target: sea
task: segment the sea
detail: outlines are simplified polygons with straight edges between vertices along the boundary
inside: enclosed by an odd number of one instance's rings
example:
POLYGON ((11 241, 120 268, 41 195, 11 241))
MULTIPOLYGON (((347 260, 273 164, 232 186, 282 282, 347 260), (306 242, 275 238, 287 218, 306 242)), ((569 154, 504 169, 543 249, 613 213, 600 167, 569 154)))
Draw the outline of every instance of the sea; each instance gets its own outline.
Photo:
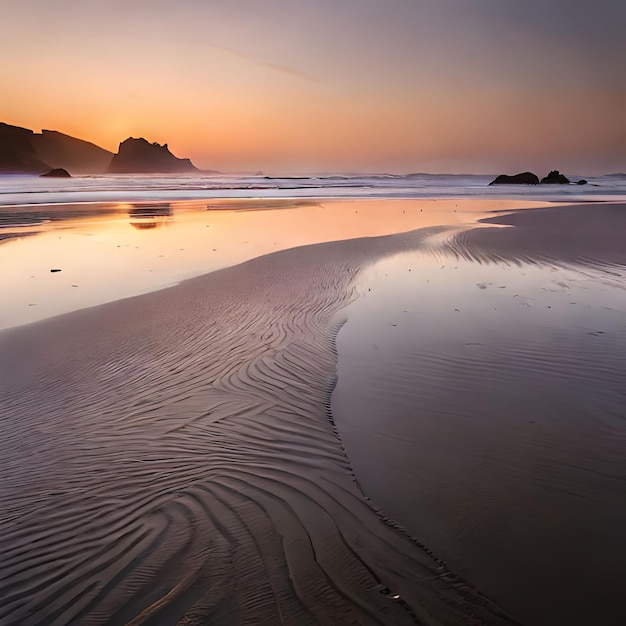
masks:
POLYGON ((25 175, 0 175, 0 206, 89 202, 193 200, 208 198, 414 198, 519 198, 569 202, 622 200, 626 195, 626 174, 620 173, 592 177, 569 175, 572 181, 586 180, 587 184, 521 186, 517 185, 489 185, 495 175, 460 175, 415 173, 406 175, 387 174, 280 176, 230 174, 181 176, 145 175, 84 176, 67 179, 54 179, 25 175))

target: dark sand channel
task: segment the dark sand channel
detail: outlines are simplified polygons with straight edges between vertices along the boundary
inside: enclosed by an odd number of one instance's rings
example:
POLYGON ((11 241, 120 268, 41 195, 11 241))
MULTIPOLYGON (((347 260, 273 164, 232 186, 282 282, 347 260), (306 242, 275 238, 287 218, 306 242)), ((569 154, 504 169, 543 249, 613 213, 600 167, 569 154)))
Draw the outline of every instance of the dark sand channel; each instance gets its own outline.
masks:
POLYGON ((338 382, 331 409, 361 487, 386 512, 524 624, 626 624, 623 591, 626 575, 626 377, 626 205, 587 205, 533 210, 483 220, 515 228, 465 230, 433 251, 413 250, 385 258, 363 272, 358 282, 362 295, 347 308, 348 321, 338 335, 338 382))

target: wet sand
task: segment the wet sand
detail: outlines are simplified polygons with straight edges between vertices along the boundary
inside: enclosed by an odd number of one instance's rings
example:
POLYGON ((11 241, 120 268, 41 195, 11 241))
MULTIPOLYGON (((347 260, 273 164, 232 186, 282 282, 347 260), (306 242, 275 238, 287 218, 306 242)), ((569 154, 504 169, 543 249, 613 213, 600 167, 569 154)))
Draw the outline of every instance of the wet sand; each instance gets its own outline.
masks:
POLYGON ((492 225, 505 225, 513 228, 493 229, 469 229, 458 235, 450 244, 450 249, 461 258, 478 261, 526 261, 531 263, 558 264, 566 263, 599 268, 615 265, 622 268, 626 263, 626 246, 623 241, 626 230, 626 211, 624 203, 588 203, 579 205, 538 208, 528 212, 522 211, 481 219, 481 223, 492 225))
MULTIPOLYGON (((409 233, 322 244, 278 252, 159 291, 0 332, 0 438, 1 504, 0 622, 223 623, 336 623, 505 624, 521 618, 508 606, 499 608, 422 546, 426 539, 376 497, 377 511, 366 476, 385 476, 387 460, 374 444, 388 424, 363 428, 367 398, 393 401, 420 383, 409 369, 374 359, 376 377, 394 380, 400 388, 367 394, 365 378, 349 390, 348 412, 358 423, 354 429, 333 409, 342 383, 342 340, 354 322, 350 308, 366 300, 366 275, 379 262, 416 255, 424 262, 405 269, 429 273, 428 262, 485 263, 486 251, 462 243, 465 233, 442 243, 443 227, 433 227, 409 233), (361 454, 345 436, 357 430, 361 454)), ((428 479, 427 449, 410 448, 411 440, 398 430, 393 455, 411 478, 383 484, 390 501, 417 503, 424 515, 436 518, 443 511, 414 496, 428 479)), ((587 397, 589 412, 602 405, 599 431, 605 462, 594 470, 600 478, 609 471, 615 486, 624 484, 623 462, 612 446, 624 440, 623 415, 611 415, 605 386, 587 397)), ((460 460, 467 440, 449 423, 446 448, 431 449, 431 459, 443 453, 450 481, 432 485, 431 494, 453 495, 459 475, 471 476, 460 460)), ((490 403, 489 367, 479 375, 472 365, 457 376, 460 393, 476 387, 482 394, 464 398, 482 409, 490 403)), ((447 316, 437 314, 440 343, 433 334, 432 374, 446 357, 445 336, 463 330, 452 308, 447 316)), ((615 350, 594 380, 617 385, 624 354, 615 350)), ((583 447, 590 441, 582 429, 578 446, 566 453, 594 465, 599 459, 583 447)), ((607 490, 601 496, 603 510, 624 513, 607 490)), ((537 484, 521 470, 514 480, 530 492, 537 484)), ((498 579, 516 584, 515 572, 495 571, 498 579)), ((552 537, 567 535, 557 522, 549 531, 552 537)), ((540 404, 548 414, 552 396, 547 392, 540 404)), ((413 412, 424 400, 420 393, 409 402, 413 412)), ((483 332, 499 337, 489 318, 483 332)), ((544 436, 537 446, 550 447, 555 439, 544 436)), ((454 525, 453 518, 439 517, 438 525, 454 525)), ((537 437, 529 435, 523 445, 536 446, 537 437)), ((355 341, 366 344, 371 335, 358 334, 355 341)), ((516 386, 515 362, 507 378, 516 386)), ((584 254, 602 260, 602 250, 584 254)), ((622 316, 614 325, 624 336, 622 316)), ((598 483, 588 482, 591 498, 598 483)), ((472 286, 479 296, 490 290, 472 286)), ((521 262, 514 250, 509 263, 521 262)))
POLYGON ((623 530, 626 523, 626 412, 624 400, 626 361, 626 257, 623 242, 626 213, 625 205, 589 205, 530 210, 483 220, 487 223, 516 224, 514 228, 472 229, 461 232, 435 250, 409 252, 389 257, 369 268, 360 277, 361 296, 346 308, 348 320, 338 336, 338 382, 331 407, 348 455, 362 488, 382 509, 428 545, 455 569, 526 624, 622 624, 626 618, 621 591, 626 572, 623 530))
POLYGON ((319 198, 315 200, 278 200, 264 199, 193 201, 158 203, 107 203, 0 207, 0 236, 9 235, 11 239, 0 240, 0 266, 11 270, 0 272, 0 290, 3 295, 3 305, 0 309, 0 329, 30 323, 60 314, 175 285, 183 280, 240 263, 276 251, 315 243, 391 234, 442 224, 462 226, 503 208, 546 206, 541 202, 531 201, 477 200, 390 200, 332 201, 319 198), (62 269, 60 273, 50 274, 50 268, 62 269))
POLYGON ((420 233, 313 246, 273 254, 163 290, 0 333, 2 503, 0 585, 0 622, 5 623, 212 623, 354 623, 423 624, 510 623, 506 615, 404 533, 375 512, 357 484, 328 409, 335 380, 335 336, 344 320, 340 311, 355 296, 354 281, 361 267, 381 255, 422 245, 424 234, 420 233))

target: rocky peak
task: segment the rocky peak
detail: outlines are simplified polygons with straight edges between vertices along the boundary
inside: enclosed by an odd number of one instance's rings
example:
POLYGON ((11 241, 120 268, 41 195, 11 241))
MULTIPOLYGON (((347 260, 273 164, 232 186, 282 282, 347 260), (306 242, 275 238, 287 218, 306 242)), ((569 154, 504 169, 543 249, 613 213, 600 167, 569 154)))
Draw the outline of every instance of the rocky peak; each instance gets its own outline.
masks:
POLYGON ((107 172, 112 173, 180 173, 198 171, 189 159, 178 158, 169 151, 168 143, 161 145, 157 142, 150 143, 145 138, 135 138, 131 137, 120 143, 118 153, 114 155, 107 172))

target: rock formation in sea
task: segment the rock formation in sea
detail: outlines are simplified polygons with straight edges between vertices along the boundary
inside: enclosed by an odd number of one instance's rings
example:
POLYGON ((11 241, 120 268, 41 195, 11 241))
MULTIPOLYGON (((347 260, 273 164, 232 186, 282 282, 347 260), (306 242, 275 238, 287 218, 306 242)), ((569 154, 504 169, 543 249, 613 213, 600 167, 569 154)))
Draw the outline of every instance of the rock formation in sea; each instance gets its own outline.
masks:
POLYGON ((48 172, 40 175, 40 177, 66 178, 70 178, 71 176, 69 172, 63 168, 54 168, 48 172))
MULTIPOLYGON (((503 174, 496 177, 489 185, 508 184, 528 184, 532 185, 541 184, 569 184, 572 182, 557 170, 549 171, 549 174, 540 180, 536 175, 530 172, 524 172, 511 176, 503 174)), ((586 179, 581 179, 575 184, 582 185, 587 184, 586 179)))
POLYGON ((511 176, 503 174, 498 176, 488 185, 509 184, 519 184, 534 185, 539 184, 539 178, 534 174, 530 172, 524 172, 511 176))
POLYGON ((547 176, 541 179, 540 184, 569 184, 571 181, 558 171, 558 170, 554 170, 549 172, 547 176))
POLYGON ((119 145, 118 153, 113 158, 106 173, 181 173, 198 171, 189 159, 176 157, 169 150, 167 144, 150 143, 143 138, 128 138, 119 145))

